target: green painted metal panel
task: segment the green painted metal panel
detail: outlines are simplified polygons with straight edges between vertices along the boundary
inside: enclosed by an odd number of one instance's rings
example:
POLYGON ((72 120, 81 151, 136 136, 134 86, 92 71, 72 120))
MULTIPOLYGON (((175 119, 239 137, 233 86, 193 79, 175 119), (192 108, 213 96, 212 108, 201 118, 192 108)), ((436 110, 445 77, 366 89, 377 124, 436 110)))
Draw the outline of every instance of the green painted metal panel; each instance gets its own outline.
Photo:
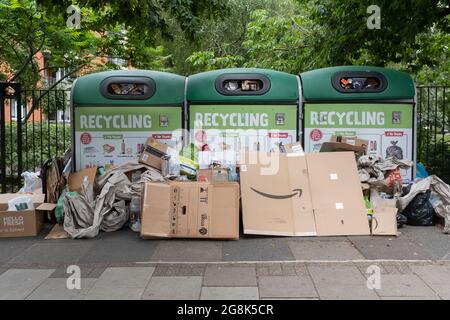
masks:
POLYGON ((185 77, 170 73, 144 70, 119 70, 117 71, 110 71, 94 73, 81 77, 75 82, 72 93, 73 102, 75 106, 82 105, 121 105, 125 107, 131 105, 179 105, 184 103, 185 77), (102 81, 111 77, 137 77, 150 78, 154 80, 156 85, 156 89, 154 95, 145 100, 123 100, 109 99, 103 96, 100 89, 102 81))
POLYGON ((281 102, 283 101, 292 102, 299 100, 298 81, 296 76, 286 73, 272 70, 253 68, 231 68, 206 72, 193 75, 188 77, 187 92, 187 98, 189 102, 196 103, 219 103, 242 102, 254 103, 276 101, 281 102), (266 76, 270 82, 270 89, 265 94, 257 95, 244 95, 234 96, 224 95, 218 92, 215 87, 216 79, 221 76, 227 74, 260 74, 266 76))
POLYGON ((197 128, 201 123, 201 128, 206 129, 252 129, 281 130, 297 130, 297 124, 296 118, 297 114, 297 105, 194 105, 190 107, 190 128, 197 128), (284 124, 276 124, 276 114, 283 114, 284 120, 284 124))
POLYGON ((406 73, 390 69, 380 67, 364 66, 339 66, 314 70, 300 74, 303 92, 303 99, 307 101, 329 101, 352 100, 403 100, 405 99, 410 100, 414 99, 415 93, 414 83, 410 75, 406 73), (371 72, 377 72, 383 74, 387 81, 387 86, 385 90, 381 92, 342 93, 336 90, 332 85, 332 78, 338 72, 344 72, 346 71, 366 73, 371 72))

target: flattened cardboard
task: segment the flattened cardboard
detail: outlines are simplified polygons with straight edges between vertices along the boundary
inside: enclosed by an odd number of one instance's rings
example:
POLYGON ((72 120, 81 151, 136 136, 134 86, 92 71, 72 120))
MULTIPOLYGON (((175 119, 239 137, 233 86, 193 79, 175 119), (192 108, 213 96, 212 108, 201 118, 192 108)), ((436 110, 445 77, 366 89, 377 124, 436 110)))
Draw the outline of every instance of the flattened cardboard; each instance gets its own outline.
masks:
POLYGON ((88 181, 92 183, 93 184, 95 180, 97 169, 97 167, 93 167, 85 169, 84 169, 77 172, 73 172, 69 174, 68 181, 68 183, 67 183, 69 191, 74 192, 81 192, 81 186, 85 177, 87 177, 88 181))
POLYGON ((355 158, 353 152, 333 152, 331 153, 310 153, 306 154, 314 213, 316 223, 317 235, 322 236, 349 235, 370 235, 370 230, 362 191, 360 181, 358 176, 355 158))
POLYGON ((379 207, 375 209, 372 217, 371 229, 372 235, 397 236, 397 208, 387 207, 379 207))
POLYGON ((239 235, 239 184, 230 182, 216 184, 201 182, 171 182, 169 183, 146 183, 143 189, 141 219, 141 237, 146 238, 160 237, 165 238, 206 238, 237 239, 239 235))
POLYGON ((240 158, 240 175, 244 234, 255 234, 285 236, 311 236, 316 235, 315 222, 312 205, 306 159, 303 154, 294 153, 290 154, 282 153, 265 154, 264 158, 260 158, 263 153, 248 153, 242 152, 240 158), (277 173, 263 176, 264 168, 268 166, 263 164, 269 156, 273 156, 273 168, 278 167, 277 173))
POLYGON ((166 144, 156 139, 151 137, 147 139, 144 149, 139 158, 139 162, 150 166, 159 170, 163 169, 162 168, 162 161, 161 157, 166 156, 169 146, 166 144))

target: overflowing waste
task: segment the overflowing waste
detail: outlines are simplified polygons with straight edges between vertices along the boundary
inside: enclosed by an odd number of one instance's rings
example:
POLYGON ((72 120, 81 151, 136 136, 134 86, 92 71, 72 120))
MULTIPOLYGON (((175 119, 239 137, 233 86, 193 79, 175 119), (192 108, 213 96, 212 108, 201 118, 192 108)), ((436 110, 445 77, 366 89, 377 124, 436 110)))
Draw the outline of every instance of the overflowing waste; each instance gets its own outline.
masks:
POLYGON ((240 211, 245 234, 286 236, 379 235, 397 236, 397 229, 405 225, 430 226, 443 222, 445 233, 450 233, 450 186, 435 175, 429 176, 424 167, 418 166, 421 174, 413 181, 404 180, 405 174, 415 164, 411 161, 399 158, 393 145, 387 158, 366 154, 368 142, 356 137, 332 136, 318 153, 305 153, 299 142, 279 146, 279 150, 268 152, 243 150, 239 153, 229 150, 218 152, 205 151, 193 144, 178 149, 150 137, 142 147, 142 152, 135 159, 106 168, 93 166, 72 173, 70 153, 46 161, 40 172, 23 172, 24 185, 19 193, 0 195, 0 214, 11 226, 0 231, 0 236, 33 236, 39 232, 44 217, 60 225, 55 232, 58 238, 95 238, 101 231, 112 232, 126 227, 146 238, 210 238, 235 239, 239 238, 240 211), (19 233, 12 226, 22 222, 26 227, 19 233))

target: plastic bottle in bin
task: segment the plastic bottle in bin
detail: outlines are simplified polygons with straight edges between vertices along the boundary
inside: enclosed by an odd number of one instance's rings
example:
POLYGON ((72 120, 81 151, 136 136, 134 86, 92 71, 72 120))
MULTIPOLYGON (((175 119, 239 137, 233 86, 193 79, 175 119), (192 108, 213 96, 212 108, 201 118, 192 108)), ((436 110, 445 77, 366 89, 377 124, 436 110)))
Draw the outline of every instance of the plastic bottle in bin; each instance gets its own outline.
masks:
POLYGON ((132 231, 136 232, 140 232, 141 223, 140 222, 140 215, 141 211, 140 202, 140 197, 136 196, 132 196, 130 204, 130 227, 132 231))

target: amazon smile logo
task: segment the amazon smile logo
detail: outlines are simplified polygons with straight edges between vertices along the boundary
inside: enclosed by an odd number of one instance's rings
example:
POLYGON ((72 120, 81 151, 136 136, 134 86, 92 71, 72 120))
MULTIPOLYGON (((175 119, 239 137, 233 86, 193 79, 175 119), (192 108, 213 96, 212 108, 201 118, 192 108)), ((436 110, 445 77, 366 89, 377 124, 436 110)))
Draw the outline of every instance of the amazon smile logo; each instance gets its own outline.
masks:
POLYGON ((272 199, 279 199, 277 200, 284 199, 288 199, 296 196, 301 197, 302 193, 302 189, 292 189, 293 193, 285 195, 274 195, 262 192, 251 187, 250 188, 251 190, 257 193, 262 196, 272 199))

